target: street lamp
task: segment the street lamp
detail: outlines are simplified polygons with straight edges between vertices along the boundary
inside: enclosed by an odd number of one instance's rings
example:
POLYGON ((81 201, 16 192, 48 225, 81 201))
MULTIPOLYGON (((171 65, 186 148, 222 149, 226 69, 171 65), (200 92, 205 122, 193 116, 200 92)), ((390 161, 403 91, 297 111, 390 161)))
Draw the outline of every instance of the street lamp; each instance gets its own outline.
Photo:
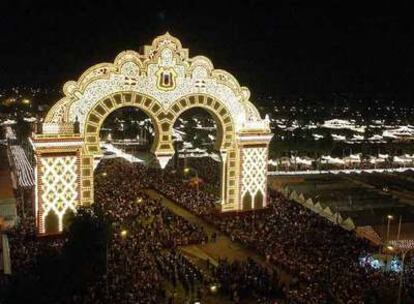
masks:
POLYGON ((291 154, 291 158, 294 154, 294 170, 297 171, 297 152, 299 151, 295 150, 291 150, 290 152, 291 154))
POLYGON ((210 291, 212 294, 216 294, 218 290, 218 286, 216 284, 212 284, 210 287, 210 291))
POLYGON ((128 231, 125 229, 121 231, 120 234, 122 238, 126 238, 128 234, 128 231))
POLYGON ((392 245, 388 245, 387 248, 389 251, 394 251, 394 247, 392 245))
POLYGON ((387 229, 386 242, 388 245, 389 241, 390 225, 391 219, 392 221, 394 217, 392 216, 394 215, 389 215, 391 214, 387 215, 387 229))
POLYGON ((30 105, 31 101, 28 99, 26 98, 22 100, 22 104, 26 105, 30 105))

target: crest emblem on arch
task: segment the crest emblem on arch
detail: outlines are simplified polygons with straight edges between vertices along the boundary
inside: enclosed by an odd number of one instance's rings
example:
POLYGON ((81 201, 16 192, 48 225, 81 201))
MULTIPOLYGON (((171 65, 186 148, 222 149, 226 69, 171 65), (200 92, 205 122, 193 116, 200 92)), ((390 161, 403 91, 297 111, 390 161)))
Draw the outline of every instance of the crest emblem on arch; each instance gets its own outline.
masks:
POLYGON ((157 88, 164 91, 173 90, 175 89, 176 85, 176 80, 177 74, 173 68, 168 68, 160 67, 160 69, 156 72, 157 80, 157 88))

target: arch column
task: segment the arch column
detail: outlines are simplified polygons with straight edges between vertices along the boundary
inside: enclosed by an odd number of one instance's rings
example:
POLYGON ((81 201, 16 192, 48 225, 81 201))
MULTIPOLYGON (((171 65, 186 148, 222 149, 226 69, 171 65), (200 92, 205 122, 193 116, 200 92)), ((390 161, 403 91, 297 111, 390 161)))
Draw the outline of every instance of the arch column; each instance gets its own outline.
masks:
POLYGON ((233 146, 225 151, 225 160, 223 163, 223 169, 222 176, 224 179, 222 183, 222 194, 221 211, 224 212, 237 211, 241 210, 239 205, 240 177, 240 156, 238 148, 233 146))
MULTIPOLYGON (((63 229, 63 222, 65 214, 70 211, 74 212, 79 204, 86 202, 90 202, 93 198, 84 196, 84 189, 82 181, 86 172, 83 169, 82 149, 84 143, 83 139, 79 134, 67 133, 61 133, 59 134, 36 134, 31 138, 31 142, 35 151, 35 157, 36 161, 35 170, 35 205, 36 225, 38 233, 42 234, 53 233, 46 230, 45 220, 49 213, 54 214, 58 217, 58 230, 60 233, 63 229)), ((57 124, 56 127, 61 129, 62 125, 57 124)))
POLYGON ((242 211, 247 208, 243 203, 245 198, 250 200, 251 206, 247 209, 252 209, 264 207, 267 205, 267 185, 268 151, 268 146, 273 134, 265 133, 240 133, 237 140, 238 142, 239 160, 239 177, 238 200, 238 210, 242 211))
POLYGON ((224 205, 226 201, 226 190, 227 186, 226 181, 226 177, 227 157, 227 152, 226 150, 222 150, 220 151, 221 161, 221 194, 220 201, 221 205, 224 205))

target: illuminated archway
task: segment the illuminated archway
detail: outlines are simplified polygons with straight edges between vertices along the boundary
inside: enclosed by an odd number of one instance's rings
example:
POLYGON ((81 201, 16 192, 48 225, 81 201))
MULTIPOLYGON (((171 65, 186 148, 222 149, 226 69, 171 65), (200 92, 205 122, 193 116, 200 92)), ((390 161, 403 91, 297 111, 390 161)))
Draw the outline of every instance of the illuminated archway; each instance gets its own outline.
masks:
POLYGON ((111 112, 123 107, 136 107, 143 111, 150 117, 155 128, 155 136, 151 151, 158 159, 163 169, 173 155, 172 131, 175 121, 183 112, 196 107, 207 110, 215 120, 218 127, 217 133, 216 148, 220 153, 223 160, 221 210, 226 211, 243 210, 242 202, 245 196, 254 198, 258 192, 263 196, 263 207, 266 203, 267 159, 269 141, 272 137, 267 119, 262 119, 253 104, 249 101, 250 93, 248 89, 240 86, 236 79, 230 74, 222 70, 215 69, 209 59, 203 56, 189 57, 188 49, 183 48, 179 40, 167 33, 154 39, 151 46, 145 46, 143 55, 133 51, 125 51, 119 54, 113 63, 101 63, 90 68, 76 81, 70 81, 65 84, 63 89, 65 96, 54 105, 48 113, 42 127, 43 133, 34 135, 32 139, 36 152, 37 161, 36 172, 36 213, 39 232, 44 234, 44 219, 48 209, 57 210, 56 203, 61 202, 64 206, 58 213, 61 223, 66 209, 74 210, 77 204, 85 205, 93 203, 93 163, 102 156, 99 144, 99 130, 104 120, 111 112), (62 180, 58 175, 58 170, 68 172, 66 180, 62 180), (62 192, 56 192, 55 187, 65 188, 62 192), (52 187, 49 181, 54 181, 52 187))
POLYGON ((152 98, 132 91, 128 92, 118 92, 110 95, 98 101, 86 116, 83 129, 83 136, 85 139, 85 147, 88 153, 92 155, 100 155, 101 153, 99 142, 100 142, 99 133, 103 123, 110 114, 119 109, 127 107, 134 107, 142 111, 151 119, 155 132, 154 141, 151 150, 153 152, 157 151, 159 147, 161 130, 161 125, 157 117, 158 112, 161 108, 160 104, 152 98))

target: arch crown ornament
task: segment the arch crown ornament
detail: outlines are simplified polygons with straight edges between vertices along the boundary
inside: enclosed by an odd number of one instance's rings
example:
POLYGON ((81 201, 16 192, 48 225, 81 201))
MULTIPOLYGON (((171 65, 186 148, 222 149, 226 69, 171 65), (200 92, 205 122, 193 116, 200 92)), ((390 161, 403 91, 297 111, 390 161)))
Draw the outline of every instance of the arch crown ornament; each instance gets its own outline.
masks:
POLYGON ((248 88, 240 86, 236 78, 224 70, 216 69, 208 58, 203 56, 189 57, 189 50, 182 47, 181 41, 167 33, 153 39, 152 45, 145 45, 142 53, 130 50, 122 52, 116 57, 113 63, 103 63, 95 65, 85 71, 77 81, 68 81, 63 88, 64 95, 48 112, 42 126, 42 134, 33 134, 32 141, 37 157, 36 172, 36 204, 37 224, 40 233, 46 233, 44 221, 50 210, 58 211, 60 230, 65 212, 61 207, 56 206, 57 202, 71 212, 79 205, 93 204, 93 174, 94 162, 102 157, 100 148, 99 131, 104 120, 113 111, 120 108, 130 106, 139 108, 151 118, 155 131, 154 143, 151 149, 163 168, 174 154, 172 132, 175 120, 186 110, 197 107, 207 110, 217 122, 217 135, 216 148, 222 156, 222 185, 220 202, 222 211, 236 211, 243 210, 243 198, 248 195, 252 202, 250 209, 266 205, 266 185, 268 144, 272 136, 270 132, 269 121, 261 118, 257 109, 250 101, 250 92, 248 88), (62 163, 68 166, 62 169, 71 172, 73 176, 63 188, 67 190, 58 191, 47 182, 58 178, 62 163), (256 202, 263 199, 262 204, 256 202), (61 164, 58 168, 54 163, 61 164))

